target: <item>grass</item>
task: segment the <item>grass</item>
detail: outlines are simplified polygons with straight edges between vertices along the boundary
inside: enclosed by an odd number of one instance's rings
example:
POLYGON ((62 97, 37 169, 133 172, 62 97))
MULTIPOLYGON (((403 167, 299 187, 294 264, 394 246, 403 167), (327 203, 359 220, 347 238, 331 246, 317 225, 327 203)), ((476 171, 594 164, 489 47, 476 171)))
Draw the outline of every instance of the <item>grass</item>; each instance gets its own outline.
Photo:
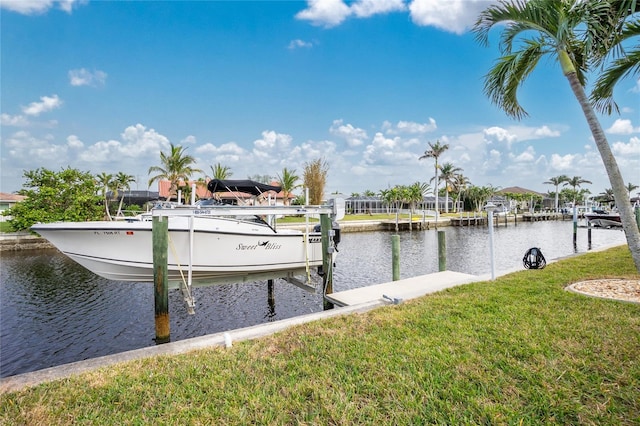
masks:
POLYGON ((298 326, 269 337, 235 344, 231 349, 215 348, 178 356, 163 356, 128 363, 14 393, 0 396, 0 423, 38 425, 78 423, 97 424, 434 424, 638 424, 640 420, 640 305, 586 297, 563 290, 567 284, 592 278, 615 277, 639 278, 626 246, 552 263, 543 270, 520 271, 489 282, 469 284, 398 305, 298 326))

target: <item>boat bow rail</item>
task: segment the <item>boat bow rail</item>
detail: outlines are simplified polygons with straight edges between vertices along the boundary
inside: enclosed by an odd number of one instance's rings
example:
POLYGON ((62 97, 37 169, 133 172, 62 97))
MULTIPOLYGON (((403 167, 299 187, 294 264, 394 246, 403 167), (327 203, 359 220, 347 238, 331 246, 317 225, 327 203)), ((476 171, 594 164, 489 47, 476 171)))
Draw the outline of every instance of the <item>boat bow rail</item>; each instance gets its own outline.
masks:
POLYGON ((273 215, 278 216, 307 216, 323 214, 328 214, 335 220, 341 219, 344 214, 344 202, 337 201, 332 204, 319 206, 223 206, 219 205, 211 206, 195 206, 187 205, 170 208, 157 208, 152 210, 152 216, 253 216, 269 216, 273 215))

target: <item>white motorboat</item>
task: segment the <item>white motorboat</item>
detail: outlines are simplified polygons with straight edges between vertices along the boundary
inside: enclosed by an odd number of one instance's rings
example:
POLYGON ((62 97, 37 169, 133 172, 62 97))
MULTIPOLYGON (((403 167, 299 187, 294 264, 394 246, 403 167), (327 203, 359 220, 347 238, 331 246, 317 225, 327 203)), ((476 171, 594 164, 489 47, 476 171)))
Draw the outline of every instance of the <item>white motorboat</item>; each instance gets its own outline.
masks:
POLYGON ((622 227, 621 219, 619 213, 611 212, 607 212, 603 210, 597 210, 597 209, 583 215, 588 221, 590 226, 606 228, 617 227, 622 227))
MULTIPOLYGON (((197 205, 193 206, 176 206, 170 209, 157 209, 128 221, 64 222, 33 225, 31 229, 48 240, 67 256, 96 274, 111 280, 149 282, 154 280, 152 233, 153 216, 166 216, 168 220, 168 280, 173 281, 184 281, 188 274, 191 279, 215 282, 238 282, 282 276, 303 272, 322 265, 322 238, 318 229, 303 231, 288 229, 276 229, 263 220, 260 215, 303 214, 336 211, 328 206, 313 208, 274 206, 264 207, 256 206, 197 205)), ((240 192, 256 195, 271 190, 278 192, 280 188, 249 181, 216 181, 209 182, 208 187, 212 193, 222 190, 240 192)), ((336 245, 340 238, 338 231, 330 243, 336 245)))

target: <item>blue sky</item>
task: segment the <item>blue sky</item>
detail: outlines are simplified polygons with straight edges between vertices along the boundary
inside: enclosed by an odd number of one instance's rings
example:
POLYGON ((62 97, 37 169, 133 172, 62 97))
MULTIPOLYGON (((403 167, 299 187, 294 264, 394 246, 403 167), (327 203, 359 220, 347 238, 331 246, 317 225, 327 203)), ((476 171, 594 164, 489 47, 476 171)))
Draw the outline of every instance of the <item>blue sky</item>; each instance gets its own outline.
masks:
MULTIPOLYGON (((169 142, 185 146, 206 174, 216 162, 228 166, 238 180, 255 175, 278 175, 285 166, 302 174, 305 163, 323 157, 329 165, 326 193, 377 191, 396 185, 428 181, 433 175, 433 160, 417 160, 437 139, 451 146, 439 161, 454 163, 475 185, 520 186, 543 192, 555 189, 542 183, 557 175, 581 176, 594 184, 584 186, 596 195, 610 186, 585 119, 555 61, 542 62, 518 93, 530 117, 518 122, 509 118, 483 95, 483 77, 499 54, 495 41, 489 48, 479 45, 468 30, 488 1, 456 0, 361 0, 345 3, 339 0, 227 2, 217 1, 106 1, 0 0, 1 52, 1 192, 14 192, 22 187, 23 171, 44 167, 57 171, 68 166, 96 174, 125 172, 137 178, 131 189, 148 189, 148 167, 159 164, 159 152, 168 150, 169 142)), ((622 113, 600 118, 626 182, 640 184, 640 81, 629 77, 616 88, 615 96, 622 113)))

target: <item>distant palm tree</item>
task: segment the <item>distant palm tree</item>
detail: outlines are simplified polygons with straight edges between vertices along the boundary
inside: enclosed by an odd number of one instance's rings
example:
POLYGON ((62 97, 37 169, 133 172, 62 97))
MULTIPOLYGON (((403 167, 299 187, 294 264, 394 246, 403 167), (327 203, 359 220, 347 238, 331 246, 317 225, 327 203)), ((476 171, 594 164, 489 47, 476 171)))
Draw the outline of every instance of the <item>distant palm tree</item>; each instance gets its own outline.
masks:
POLYGON ((452 186, 453 184, 453 191, 456 195, 454 205, 454 211, 457 212, 459 203, 462 193, 466 190, 468 186, 471 182, 467 177, 460 173, 459 173, 454 176, 452 186))
POLYGON ((406 192, 407 200, 410 204, 411 212, 414 212, 417 204, 424 201, 425 192, 428 188, 428 185, 425 183, 416 182, 409 186, 408 185, 406 192))
POLYGON ((224 180, 229 179, 232 175, 233 174, 228 166, 224 166, 220 163, 218 162, 214 166, 210 166, 212 173, 212 178, 215 179, 224 180))
POLYGON ((438 168, 439 170, 438 161, 439 157, 449 148, 449 144, 443 144, 438 140, 434 143, 428 141, 429 149, 425 150, 424 154, 418 158, 420 160, 425 159, 434 158, 435 162, 434 171, 434 178, 435 182, 434 189, 435 199, 436 221, 437 223, 439 207, 438 196, 439 187, 438 176, 438 168))
POLYGON ((113 174, 107 174, 105 171, 100 174, 95 176, 98 183, 101 187, 101 195, 104 200, 106 217, 109 221, 113 220, 110 214, 109 204, 108 193, 114 191, 114 183, 113 174))
POLYGON ((449 213, 448 205, 450 188, 453 187, 457 174, 462 171, 462 169, 453 165, 452 163, 448 162, 441 165, 440 170, 440 180, 445 183, 445 213, 449 213))
POLYGON ((637 185, 631 184, 633 183, 628 183, 626 187, 629 193, 629 197, 631 198, 632 192, 634 190, 640 187, 637 185))
POLYGON ((610 202, 614 200, 613 190, 610 188, 606 188, 604 191, 599 194, 598 195, 598 201, 603 202, 610 202))
POLYGON ((151 177, 148 184, 150 186, 156 181, 167 179, 171 182, 168 198, 177 194, 177 190, 180 181, 189 181, 192 174, 198 172, 202 173, 202 170, 191 167, 195 162, 195 158, 185 153, 186 148, 180 146, 176 146, 171 142, 169 154, 161 152, 160 155, 161 166, 151 166, 148 171, 149 174, 156 172, 157 174, 151 177))
POLYGON ((578 188, 583 184, 592 184, 592 182, 588 180, 584 179, 583 180, 581 176, 575 176, 573 177, 568 179, 564 182, 564 186, 571 186, 573 190, 574 195, 573 196, 573 201, 574 205, 575 205, 577 197, 579 196, 577 189, 578 188))
POLYGON ((285 167, 282 171, 282 174, 277 177, 279 185, 281 186, 284 198, 284 205, 289 205, 290 201, 289 199, 292 191, 300 186, 297 182, 301 178, 296 174, 296 170, 289 170, 285 167))
POLYGON ((125 191, 130 189, 130 184, 136 181, 134 176, 127 174, 123 172, 119 172, 115 178, 115 196, 117 197, 119 192, 122 191, 121 198, 119 204, 118 210, 116 216, 122 216, 122 207, 125 195, 125 191))
POLYGON ((558 189, 559 185, 565 182, 569 179, 568 176, 564 175, 560 175, 560 176, 550 178, 548 181, 543 182, 543 184, 551 184, 555 186, 555 209, 556 213, 558 211, 559 197, 558 189))

